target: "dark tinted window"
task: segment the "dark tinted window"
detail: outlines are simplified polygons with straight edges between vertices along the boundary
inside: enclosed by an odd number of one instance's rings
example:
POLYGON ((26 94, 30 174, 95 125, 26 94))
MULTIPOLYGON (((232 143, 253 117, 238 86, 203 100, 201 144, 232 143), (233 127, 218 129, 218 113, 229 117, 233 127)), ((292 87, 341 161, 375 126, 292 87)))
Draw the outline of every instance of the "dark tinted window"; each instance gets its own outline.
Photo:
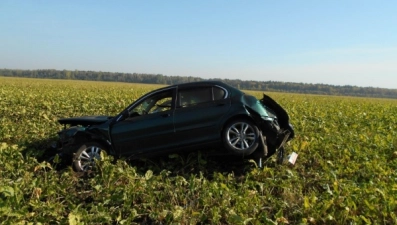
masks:
POLYGON ((183 107, 190 106, 212 101, 212 88, 210 87, 202 87, 198 88, 194 88, 182 90, 179 93, 180 105, 183 107))
POLYGON ((224 89, 217 87, 213 87, 213 90, 214 100, 219 100, 224 99, 226 93, 224 89))

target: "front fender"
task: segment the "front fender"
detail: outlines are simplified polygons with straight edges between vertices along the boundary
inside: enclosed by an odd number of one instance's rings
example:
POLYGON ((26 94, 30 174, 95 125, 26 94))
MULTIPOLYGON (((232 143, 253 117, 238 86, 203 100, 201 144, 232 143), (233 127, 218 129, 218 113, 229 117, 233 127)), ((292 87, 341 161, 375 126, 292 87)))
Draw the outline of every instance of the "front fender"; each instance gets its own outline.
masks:
POLYGON ((73 155, 83 143, 93 141, 97 142, 101 144, 108 149, 110 154, 113 152, 110 140, 97 129, 89 129, 82 127, 72 127, 70 128, 59 132, 59 140, 57 145, 57 149, 64 154, 69 155, 73 155))

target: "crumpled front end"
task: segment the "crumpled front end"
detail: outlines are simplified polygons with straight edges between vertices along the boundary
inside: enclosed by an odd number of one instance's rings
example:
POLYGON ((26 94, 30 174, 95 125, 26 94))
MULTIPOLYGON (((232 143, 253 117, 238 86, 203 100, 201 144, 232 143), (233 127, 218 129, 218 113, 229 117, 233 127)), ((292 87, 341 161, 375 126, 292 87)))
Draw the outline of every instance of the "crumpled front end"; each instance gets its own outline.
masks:
POLYGON ((58 154, 68 156, 72 156, 75 151, 79 148, 81 144, 89 140, 98 140, 103 143, 108 144, 109 139, 106 135, 107 131, 107 126, 105 123, 113 118, 109 116, 84 116, 86 117, 65 118, 57 120, 59 123, 65 126, 65 128, 58 132, 58 141, 52 145, 53 147, 58 154))
POLYGON ((66 128, 58 132, 58 136, 57 140, 51 143, 51 148, 47 149, 44 156, 44 159, 58 166, 61 165, 69 165, 72 160, 73 152, 79 147, 78 144, 79 143, 74 136, 79 132, 84 132, 85 127, 77 126, 71 126, 73 127, 66 128))
POLYGON ((66 155, 71 156, 75 150, 79 147, 80 142, 79 141, 78 135, 75 135, 79 132, 84 132, 86 128, 85 127, 77 126, 73 126, 62 130, 58 132, 58 141, 56 142, 54 147, 57 152, 63 155, 66 155))

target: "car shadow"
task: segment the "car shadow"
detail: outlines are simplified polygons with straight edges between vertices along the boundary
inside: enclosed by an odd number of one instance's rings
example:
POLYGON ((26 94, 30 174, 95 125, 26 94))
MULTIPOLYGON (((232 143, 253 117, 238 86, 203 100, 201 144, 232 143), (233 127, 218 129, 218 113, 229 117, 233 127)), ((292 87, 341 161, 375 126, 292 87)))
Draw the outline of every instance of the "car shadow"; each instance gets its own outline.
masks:
MULTIPOLYGON (((191 175, 202 176, 211 181, 217 173, 221 173, 223 175, 232 174, 237 179, 244 179, 246 175, 255 169, 260 169, 258 161, 252 158, 233 155, 218 154, 214 154, 214 152, 224 152, 225 150, 218 146, 216 149, 204 149, 188 153, 182 153, 158 156, 156 157, 136 159, 128 161, 129 165, 136 168, 136 170, 140 175, 144 176, 147 171, 150 170, 155 174, 159 174, 165 170, 169 172, 169 176, 182 176, 186 178, 190 177, 191 175)), ((262 168, 267 167, 274 168, 278 166, 274 156, 269 158, 264 159, 262 163, 262 168)))
POLYGON ((25 142, 19 143, 18 144, 23 150, 20 152, 26 157, 33 157, 37 159, 40 162, 44 160, 46 156, 46 154, 49 154, 49 150, 51 146, 51 142, 55 140, 51 138, 45 138, 47 139, 31 140, 29 142, 25 142))
POLYGON ((181 176, 188 177, 192 175, 203 176, 208 179, 211 179, 215 173, 232 173, 236 176, 240 176, 244 175, 256 166, 254 162, 232 155, 215 155, 207 154, 206 151, 198 151, 200 152, 182 153, 174 154, 133 160, 129 161, 129 165, 136 167, 138 172, 143 175, 150 169, 155 174, 159 174, 165 170, 170 172, 170 176, 181 176))
POLYGON ((71 160, 70 162, 66 162, 66 160, 62 161, 63 160, 57 159, 55 163, 54 160, 56 155, 56 151, 50 146, 58 139, 55 137, 51 138, 49 138, 34 140, 32 140, 28 142, 18 143, 19 146, 23 149, 21 152, 25 159, 29 158, 30 157, 36 158, 36 160, 40 163, 46 161, 50 163, 55 170, 61 171, 71 165, 71 160))
MULTIPOLYGON (((240 156, 220 154, 214 154, 214 152, 223 152, 224 150, 220 151, 219 146, 214 149, 204 149, 188 153, 182 153, 163 155, 147 158, 138 158, 131 160, 111 158, 114 164, 118 160, 125 160, 128 164, 130 166, 135 168, 138 174, 144 176, 147 171, 151 170, 154 175, 158 175, 165 170, 169 172, 169 176, 181 176, 188 177, 192 175, 202 176, 208 179, 212 179, 216 173, 227 174, 233 174, 236 178, 243 177, 254 168, 258 168, 258 164, 255 160, 248 158, 244 158, 240 156)), ((72 164, 72 160, 67 160, 56 157, 55 150, 51 147, 51 143, 57 139, 55 138, 46 138, 48 139, 37 140, 20 145, 24 147, 22 154, 26 157, 35 157, 39 163, 46 161, 50 163, 54 169, 61 173, 65 170, 69 171, 72 164)), ((87 177, 91 177, 96 171, 91 171, 87 173, 80 173, 76 172, 76 176, 87 177)), ((266 164, 266 166, 273 166, 270 164, 266 164)))

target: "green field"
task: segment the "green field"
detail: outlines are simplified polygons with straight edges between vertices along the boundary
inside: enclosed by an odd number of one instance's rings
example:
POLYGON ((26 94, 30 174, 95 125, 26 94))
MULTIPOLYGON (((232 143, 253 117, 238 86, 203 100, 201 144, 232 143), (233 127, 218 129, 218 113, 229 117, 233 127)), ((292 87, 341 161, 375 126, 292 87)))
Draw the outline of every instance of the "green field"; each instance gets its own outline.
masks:
MULTIPOLYGON (((296 151, 299 155, 296 166, 275 164, 275 156, 266 161, 263 168, 257 168, 254 162, 246 161, 239 163, 209 157, 200 153, 165 156, 159 159, 137 161, 129 163, 122 160, 115 162, 109 157, 100 162, 96 172, 91 174, 77 174, 69 167, 60 171, 53 169, 48 163, 40 161, 40 155, 62 126, 57 124, 57 118, 87 115, 114 115, 143 94, 160 86, 152 85, 58 80, 21 79, 0 77, 0 223, 5 224, 142 224, 397 224, 397 100, 355 98, 275 93, 267 93, 288 110, 297 137, 286 146, 287 152, 296 151)), ((249 92, 260 98, 261 92, 249 92)))

